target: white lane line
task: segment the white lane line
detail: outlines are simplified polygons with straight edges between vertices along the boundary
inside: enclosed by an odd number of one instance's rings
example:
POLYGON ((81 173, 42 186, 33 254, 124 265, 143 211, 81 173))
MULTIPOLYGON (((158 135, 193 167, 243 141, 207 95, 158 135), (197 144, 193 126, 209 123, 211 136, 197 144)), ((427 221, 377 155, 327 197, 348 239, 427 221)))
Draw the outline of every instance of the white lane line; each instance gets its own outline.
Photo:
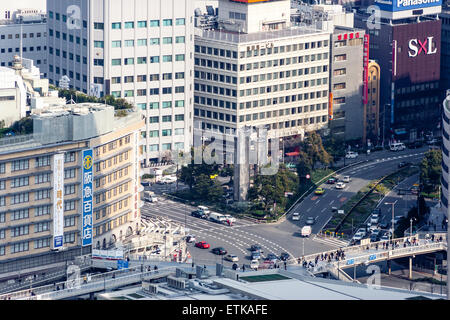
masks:
POLYGON ((311 207, 306 210, 308 213, 311 209, 311 207))
POLYGON ((324 208, 320 211, 323 213, 327 208, 324 208))
POLYGON ((319 199, 315 204, 317 204, 321 201, 319 199))
POLYGON ((333 204, 335 200, 332 200, 329 204, 331 204, 329 205, 333 204))

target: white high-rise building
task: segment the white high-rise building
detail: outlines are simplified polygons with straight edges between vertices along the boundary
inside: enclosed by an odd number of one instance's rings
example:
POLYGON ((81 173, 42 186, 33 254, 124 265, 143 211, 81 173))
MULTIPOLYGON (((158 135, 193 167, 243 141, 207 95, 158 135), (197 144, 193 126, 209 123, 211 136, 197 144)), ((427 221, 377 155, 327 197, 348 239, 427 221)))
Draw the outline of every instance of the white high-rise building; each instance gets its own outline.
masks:
POLYGON ((188 151, 192 143, 193 99, 193 20, 194 8, 191 0, 134 0, 47 0, 48 17, 49 75, 50 83, 56 84, 63 75, 70 77, 70 87, 88 94, 110 95, 123 98, 137 106, 146 120, 146 128, 141 135, 146 139, 144 165, 172 157, 170 153, 176 150, 188 151))
POLYGON ((268 137, 304 136, 305 132, 325 129, 328 125, 330 31, 306 27, 290 26, 290 0, 254 1, 243 1, 219 0, 218 28, 213 30, 196 29, 195 44, 195 58, 194 113, 195 119, 202 122, 202 129, 223 132, 233 132, 238 128, 263 126, 269 130, 268 137))

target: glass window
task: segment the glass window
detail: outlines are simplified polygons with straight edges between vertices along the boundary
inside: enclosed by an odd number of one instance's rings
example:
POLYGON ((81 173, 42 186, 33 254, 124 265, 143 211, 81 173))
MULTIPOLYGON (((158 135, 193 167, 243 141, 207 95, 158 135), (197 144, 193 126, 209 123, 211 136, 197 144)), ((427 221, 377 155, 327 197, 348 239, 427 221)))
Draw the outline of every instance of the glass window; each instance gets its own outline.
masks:
POLYGON ((150 27, 159 27, 160 25, 160 21, 158 20, 151 20, 150 23, 150 27))
POLYGON ((172 19, 164 19, 163 22, 163 26, 172 26, 172 19))
POLYGON ((185 25, 185 19, 183 18, 177 18, 176 21, 176 25, 185 25))
POLYGON ((124 26, 125 29, 134 28, 134 22, 126 22, 125 21, 124 26))
POLYGON ((112 46, 113 48, 120 47, 121 47, 121 41, 119 40, 115 41, 112 41, 112 46))
POLYGON ((138 28, 146 28, 147 26, 147 21, 138 21, 138 25, 137 23, 138 28))
POLYGON ((115 22, 117 23, 112 23, 112 29, 121 29, 121 23, 119 22, 115 22))

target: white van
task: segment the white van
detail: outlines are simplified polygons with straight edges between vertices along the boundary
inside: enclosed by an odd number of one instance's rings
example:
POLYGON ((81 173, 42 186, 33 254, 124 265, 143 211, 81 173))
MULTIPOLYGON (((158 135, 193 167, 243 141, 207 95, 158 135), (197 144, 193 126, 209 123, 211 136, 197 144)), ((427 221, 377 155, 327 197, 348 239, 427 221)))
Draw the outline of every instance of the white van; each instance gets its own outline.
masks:
POLYGON ((405 149, 407 147, 402 143, 394 143, 390 145, 390 150, 393 151, 401 151, 405 149))
POLYGON ((196 207, 204 213, 204 214, 209 215, 210 213, 210 212, 209 208, 205 206, 200 205, 196 207))
POLYGON ((312 230, 311 226, 304 226, 301 230, 301 236, 304 237, 309 237, 309 235, 311 235, 312 230))

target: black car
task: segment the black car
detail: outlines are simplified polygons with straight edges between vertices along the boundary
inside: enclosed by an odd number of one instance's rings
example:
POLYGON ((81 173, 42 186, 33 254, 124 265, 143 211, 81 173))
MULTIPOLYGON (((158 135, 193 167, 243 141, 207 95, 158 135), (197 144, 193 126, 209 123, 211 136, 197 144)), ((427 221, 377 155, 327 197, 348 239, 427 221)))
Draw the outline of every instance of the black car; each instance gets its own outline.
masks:
POLYGON ((379 222, 379 227, 382 229, 387 229, 389 227, 390 223, 388 222, 381 222, 380 224, 379 222))
POLYGON ((337 179, 335 178, 330 178, 327 180, 327 184, 335 184, 337 181, 337 179))
POLYGON ((207 219, 207 217, 205 213, 203 211, 199 210, 196 210, 191 212, 191 216, 199 218, 207 219))
POLYGON ((148 181, 141 181, 141 185, 144 186, 150 186, 150 182, 148 181))
POLYGON ((266 261, 270 261, 276 263, 278 261, 278 257, 274 254, 273 253, 269 253, 264 260, 266 261))
POLYGON ((261 259, 261 255, 259 251, 252 251, 251 255, 251 259, 253 260, 257 260, 261 259))
POLYGON ((219 247, 212 249, 212 253, 219 255, 223 255, 227 254, 227 251, 222 247, 219 247))
POLYGON ((280 259, 283 261, 285 261, 289 259, 290 255, 288 253, 284 252, 283 251, 280 255, 280 259))
POLYGON ((372 242, 376 242, 380 240, 380 239, 379 235, 372 234, 370 237, 370 241, 372 242))
POLYGON ((421 148, 423 145, 424 144, 420 141, 415 141, 417 142, 413 142, 409 144, 408 143, 408 148, 412 149, 421 148))
POLYGON ((380 208, 376 208, 372 210, 372 215, 376 214, 381 215, 381 209, 380 208))
POLYGON ((253 244, 250 249, 250 251, 253 251, 251 252, 256 251, 261 253, 263 252, 261 246, 257 244, 253 244))
POLYGON ((398 164, 398 168, 401 168, 409 166, 413 163, 409 162, 402 162, 404 161, 401 162, 398 164))

